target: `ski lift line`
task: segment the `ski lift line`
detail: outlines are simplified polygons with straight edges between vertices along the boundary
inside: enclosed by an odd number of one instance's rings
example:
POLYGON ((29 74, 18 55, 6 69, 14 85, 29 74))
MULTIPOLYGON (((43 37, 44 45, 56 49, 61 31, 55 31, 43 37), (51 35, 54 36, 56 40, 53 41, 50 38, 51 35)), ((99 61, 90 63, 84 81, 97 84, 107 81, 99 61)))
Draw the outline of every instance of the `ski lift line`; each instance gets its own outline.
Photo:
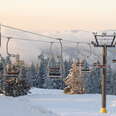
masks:
MULTIPOLYGON (((37 40, 31 39, 24 39, 16 37, 10 37, 11 39, 18 40, 31 41, 38 42, 36 41, 47 43, 52 43, 49 41, 38 40, 36 39, 37 40)), ((91 43, 81 42, 77 42, 75 43, 82 44, 88 44, 89 45, 91 43)), ((8 38, 8 36, 1 35, 3 36, 1 37, 8 38)), ((53 40, 53 43, 60 43, 58 42, 54 42, 53 40)), ((65 43, 62 44, 65 45, 65 43)))
MULTIPOLYGON (((14 30, 21 31, 27 33, 29 33, 35 35, 40 36, 51 39, 59 40, 63 40, 64 39, 52 37, 47 35, 42 34, 33 32, 26 30, 21 29, 10 26, 5 25, 1 24, 2 27, 9 28, 14 30)), ((66 40, 65 39, 65 41, 66 41, 66 40)))
MULTIPOLYGON (((24 39, 16 37, 10 37, 11 39, 15 40, 19 40, 30 41, 37 42, 38 41, 39 42, 50 43, 49 41, 35 40, 33 39, 24 39)), ((2 34, 2 37, 7 38, 8 38, 8 36, 3 36, 2 34)), ((59 42, 55 42, 53 43, 57 43, 59 42)))
MULTIPOLYGON (((50 36, 38 33, 33 32, 26 30, 21 29, 10 26, 5 25, 1 24, 0 23, 1 27, 3 27, 8 28, 19 31, 32 34, 35 35, 40 36, 51 39, 57 40, 61 40, 66 42, 75 43, 79 41, 74 41, 66 40, 61 38, 57 38, 50 36)), ((87 44, 89 42, 78 42, 80 43, 87 44)))
MULTIPOLYGON (((39 40, 28 39, 24 39, 16 37, 9 37, 9 38, 14 40, 18 40, 31 41, 37 42, 37 41, 45 43, 60 43, 58 42, 52 42, 39 40)), ((6 38, 7 40, 8 36, 6 36, 2 35, 2 37, 6 38)), ((72 47, 70 46, 64 45, 64 47, 72 47)), ((76 43, 81 43, 79 42, 78 42, 76 43)))
MULTIPOLYGON (((38 42, 36 41, 47 43, 57 43, 59 42, 55 42, 43 41, 39 40, 27 39, 23 39, 15 37, 9 37, 11 39, 16 40, 22 40, 31 41, 38 42)), ((70 46, 64 45, 64 47, 72 47, 70 46)), ((6 36, 1 36, 4 37, 7 39, 8 37, 6 36)), ((80 42, 76 42, 79 44, 80 44, 80 42)), ((91 52, 90 54, 92 54, 91 52)))
POLYGON ((58 40, 56 38, 42 34, 37 33, 26 30, 21 29, 10 26, 5 25, 1 24, 2 27, 8 28, 19 31, 32 34, 34 35, 41 36, 46 38, 58 40))
MULTIPOLYGON (((50 52, 48 60, 49 59, 48 61, 47 70, 48 75, 47 73, 48 77, 53 78, 60 78, 62 81, 65 75, 65 73, 63 61, 63 53, 62 55, 63 50, 62 39, 57 39, 59 40, 60 48, 60 55, 58 59, 59 60, 54 66, 50 66, 50 65, 52 58, 54 58, 55 57, 52 51, 54 49, 52 48, 54 43, 52 41, 50 44, 50 49, 49 47, 50 52)), ((62 82, 62 89, 63 87, 63 80, 62 82)))

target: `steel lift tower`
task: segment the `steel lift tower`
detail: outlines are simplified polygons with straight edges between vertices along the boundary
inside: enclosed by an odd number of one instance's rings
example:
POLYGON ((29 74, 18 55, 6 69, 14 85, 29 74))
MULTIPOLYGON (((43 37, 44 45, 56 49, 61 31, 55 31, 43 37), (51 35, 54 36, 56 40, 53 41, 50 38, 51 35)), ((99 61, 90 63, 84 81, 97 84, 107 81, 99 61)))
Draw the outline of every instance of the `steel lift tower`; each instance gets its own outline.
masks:
POLYGON ((90 42, 95 46, 93 47, 101 47, 102 49, 103 55, 102 56, 102 60, 103 64, 99 67, 102 68, 102 107, 100 111, 102 113, 107 113, 106 104, 106 87, 107 73, 107 48, 110 48, 115 47, 116 42, 115 44, 116 33, 111 34, 113 35, 109 35, 106 33, 98 34, 96 33, 92 33, 94 34, 95 42, 94 41, 90 42))

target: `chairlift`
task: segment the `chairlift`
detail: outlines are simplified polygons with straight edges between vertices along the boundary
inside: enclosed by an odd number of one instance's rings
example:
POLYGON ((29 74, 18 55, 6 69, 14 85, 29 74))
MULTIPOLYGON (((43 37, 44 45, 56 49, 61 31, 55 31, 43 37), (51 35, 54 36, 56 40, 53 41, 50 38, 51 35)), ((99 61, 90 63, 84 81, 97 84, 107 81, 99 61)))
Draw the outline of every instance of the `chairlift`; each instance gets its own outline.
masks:
MULTIPOLYGON (((6 66, 6 73, 7 77, 18 77, 19 72, 20 72, 18 68, 19 67, 15 67, 17 66, 11 63, 8 63, 6 66)), ((9 61, 11 57, 15 57, 16 59, 16 55, 14 54, 10 54, 9 51, 9 47, 8 49, 9 42, 11 38, 10 37, 6 38, 8 39, 7 42, 6 46, 7 54, 9 58, 9 61)))
POLYGON ((91 70, 89 66, 85 66, 84 62, 79 63, 81 62, 77 62, 77 64, 76 65, 80 68, 81 72, 84 72, 82 73, 87 72, 91 72, 91 70))
MULTIPOLYGON (((84 61, 79 61, 79 57, 78 59, 77 66, 80 67, 81 71, 81 72, 85 73, 86 72, 91 72, 91 71, 90 67, 86 65, 85 67, 84 61)), ((91 46, 88 42, 87 45, 88 45, 90 50, 90 53, 87 57, 86 55, 87 60, 91 55, 92 53, 91 49, 91 46)), ((78 41, 77 46, 77 50, 80 43, 78 41)), ((79 51, 79 53, 80 53, 80 52, 79 51)))
POLYGON ((51 77, 62 77, 60 73, 60 68, 58 67, 49 67, 48 71, 49 70, 48 74, 49 72, 48 76, 51 77))
MULTIPOLYGON (((63 78, 63 62, 62 59, 63 61, 62 56, 62 51, 61 52, 61 56, 55 56, 52 50, 53 48, 52 49, 54 42, 51 42, 50 45, 50 51, 48 65, 47 74, 48 72, 48 77, 53 78, 63 78)), ((62 49, 62 45, 61 48, 62 49)))

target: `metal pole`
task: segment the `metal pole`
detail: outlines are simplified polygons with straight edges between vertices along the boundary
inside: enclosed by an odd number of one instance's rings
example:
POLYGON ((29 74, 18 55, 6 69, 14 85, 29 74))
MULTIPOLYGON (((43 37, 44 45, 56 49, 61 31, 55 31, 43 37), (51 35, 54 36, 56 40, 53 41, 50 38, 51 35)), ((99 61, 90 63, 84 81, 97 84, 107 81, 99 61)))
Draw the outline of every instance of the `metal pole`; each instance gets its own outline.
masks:
POLYGON ((8 56, 11 57, 11 54, 9 52, 9 42, 11 38, 9 36, 7 39, 6 47, 6 51, 8 56))
POLYGON ((107 72, 107 48, 114 47, 115 47, 116 44, 115 41, 116 36, 115 33, 112 35, 107 35, 107 33, 103 33, 100 35, 96 33, 93 33, 95 38, 95 41, 97 42, 92 42, 94 41, 90 42, 95 46, 93 47, 102 47, 103 49, 103 57, 102 58, 103 62, 103 66, 102 69, 103 67, 102 74, 102 107, 100 111, 102 113, 107 113, 106 106, 106 86, 107 72), (102 39, 107 41, 108 40, 104 37, 109 37, 107 38, 112 37, 112 39, 111 44, 100 44, 98 40, 98 37, 101 37, 105 39, 102 39))
POLYGON ((107 48, 104 44, 103 49, 103 69, 102 82, 102 105, 101 112, 103 113, 107 113, 106 106, 106 86, 107 72, 107 48))

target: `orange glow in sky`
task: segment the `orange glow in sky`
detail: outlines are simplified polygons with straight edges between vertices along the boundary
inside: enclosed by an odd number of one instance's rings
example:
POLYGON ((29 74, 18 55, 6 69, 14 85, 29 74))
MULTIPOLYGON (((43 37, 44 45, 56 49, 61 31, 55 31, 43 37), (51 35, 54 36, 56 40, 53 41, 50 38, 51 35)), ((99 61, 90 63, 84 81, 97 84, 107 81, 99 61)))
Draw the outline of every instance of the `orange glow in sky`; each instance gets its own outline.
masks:
POLYGON ((39 31, 50 31, 74 29, 80 29, 93 31, 95 30, 112 29, 116 29, 116 0, 0 0, 0 22, 4 24, 10 25, 16 27, 30 30, 38 32, 39 31))

